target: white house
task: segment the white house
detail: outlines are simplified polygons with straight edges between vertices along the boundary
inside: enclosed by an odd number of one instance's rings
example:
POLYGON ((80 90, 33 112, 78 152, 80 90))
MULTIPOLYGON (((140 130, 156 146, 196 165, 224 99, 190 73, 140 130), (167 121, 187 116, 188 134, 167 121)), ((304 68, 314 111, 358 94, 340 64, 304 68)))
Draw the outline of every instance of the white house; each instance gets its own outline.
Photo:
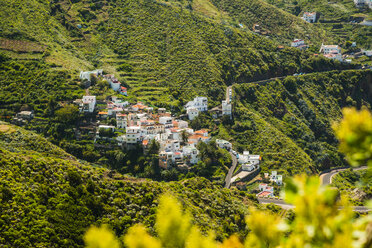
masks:
POLYGON ((172 124, 173 119, 171 118, 173 117, 163 116, 159 118, 159 123, 164 125, 168 125, 172 124))
POLYGON ((229 142, 225 140, 219 139, 217 139, 216 142, 217 146, 223 149, 231 150, 232 148, 232 144, 229 142))
POLYGON ((199 152, 193 145, 188 145, 190 146, 184 146, 182 149, 183 155, 186 160, 191 164, 197 164, 199 160, 198 156, 199 152))
POLYGON ((117 128, 126 128, 127 124, 127 116, 126 114, 116 113, 116 118, 117 128))
POLYGON ((82 112, 86 112, 93 113, 95 108, 96 102, 96 96, 83 96, 82 102, 81 109, 82 112))
POLYGON ((232 114, 232 104, 225 100, 223 100, 222 103, 222 115, 226 115, 231 116, 232 114))
POLYGON ((307 22, 311 23, 315 23, 316 21, 316 14, 317 16, 316 12, 304 12, 302 19, 307 22))
POLYGON ((208 109, 208 99, 205 97, 195 97, 193 101, 189 101, 185 106, 186 110, 190 108, 195 108, 202 112, 207 111, 208 109))
POLYGON ((319 52, 323 53, 324 54, 330 54, 337 53, 341 53, 341 48, 337 45, 326 45, 322 44, 319 52))
POLYGON ((291 47, 299 48, 300 49, 305 49, 309 46, 306 45, 304 40, 302 39, 294 39, 291 43, 291 47))
POLYGON ((362 53, 367 56, 370 57, 372 56, 372 50, 363 50, 362 48, 362 53))
POLYGON ((139 126, 129 126, 131 127, 127 127, 126 132, 126 143, 129 144, 134 144, 138 143, 141 139, 141 130, 139 126))
POLYGON ((193 108, 189 107, 191 108, 187 108, 187 113, 189 120, 194 120, 199 114, 199 110, 197 108, 193 108))
MULTIPOLYGON (((341 62, 342 61, 343 61, 342 55, 339 53, 332 53, 328 54, 324 54, 323 56, 327 58, 337 60, 341 62)), ((351 60, 350 61, 351 63, 351 60)))

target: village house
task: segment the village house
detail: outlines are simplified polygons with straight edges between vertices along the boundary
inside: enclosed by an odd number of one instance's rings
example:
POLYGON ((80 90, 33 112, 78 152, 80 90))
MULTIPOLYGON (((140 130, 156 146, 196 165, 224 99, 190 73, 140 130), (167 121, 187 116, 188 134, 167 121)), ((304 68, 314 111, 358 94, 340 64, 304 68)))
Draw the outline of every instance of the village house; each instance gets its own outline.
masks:
POLYGON ((323 53, 323 56, 330 59, 334 59, 340 61, 344 60, 342 59, 341 48, 337 45, 326 45, 322 44, 319 52, 323 53))
POLYGON ((260 185, 259 183, 259 190, 260 192, 255 196, 260 197, 274 197, 274 188, 270 186, 266 185, 268 184, 261 183, 260 185))
POLYGON ((95 108, 96 102, 96 96, 83 96, 83 98, 80 107, 80 111, 82 112, 86 112, 93 113, 95 108))
POLYGON ((98 118, 102 120, 103 119, 107 119, 108 115, 108 112, 106 111, 100 111, 98 114, 98 118))
POLYGON ((130 145, 134 145, 141 141, 141 130, 139 126, 129 126, 131 127, 127 127, 126 132, 126 137, 125 142, 130 145))
POLYGON ((225 149, 229 151, 232 149, 232 144, 229 142, 225 140, 219 139, 217 139, 216 142, 217 146, 223 149, 225 149))
POLYGON ((125 114, 120 113, 116 113, 116 120, 117 128, 123 129, 127 127, 127 115, 125 114))
POLYGON ((302 39, 294 39, 291 43, 291 47, 300 48, 298 49, 305 50, 308 46, 304 43, 306 42, 302 39))
POLYGON ((316 21, 317 13, 315 12, 304 12, 302 18, 305 21, 309 23, 315 23, 316 21))
POLYGON ((194 120, 199 114, 199 110, 196 108, 187 108, 187 113, 189 120, 194 120))
POLYGON ((192 120, 196 117, 198 116, 199 112, 203 112, 208 111, 208 99, 205 97, 195 97, 193 101, 189 101, 185 106, 189 119, 192 120))

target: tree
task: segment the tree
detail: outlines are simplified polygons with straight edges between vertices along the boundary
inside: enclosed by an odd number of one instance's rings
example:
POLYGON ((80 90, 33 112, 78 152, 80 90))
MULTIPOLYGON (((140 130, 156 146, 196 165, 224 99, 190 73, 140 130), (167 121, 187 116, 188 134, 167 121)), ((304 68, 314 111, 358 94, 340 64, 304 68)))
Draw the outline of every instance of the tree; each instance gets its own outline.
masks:
POLYGON ((65 124, 72 124, 76 122, 78 120, 79 116, 79 110, 77 106, 70 104, 60 109, 55 112, 57 121, 58 121, 65 124))

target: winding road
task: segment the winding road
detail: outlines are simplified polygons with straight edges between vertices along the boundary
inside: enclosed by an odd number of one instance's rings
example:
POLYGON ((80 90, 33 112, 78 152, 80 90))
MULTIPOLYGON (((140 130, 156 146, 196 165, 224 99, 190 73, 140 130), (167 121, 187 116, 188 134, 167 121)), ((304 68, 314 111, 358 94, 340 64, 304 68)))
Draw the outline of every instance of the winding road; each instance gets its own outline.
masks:
MULTIPOLYGON (((322 185, 328 185, 332 183, 332 180, 333 176, 337 174, 342 171, 349 169, 350 168, 343 168, 337 169, 337 168, 325 173, 320 174, 320 178, 322 183, 322 185)), ((367 166, 361 166, 363 167, 354 168, 355 171, 367 169, 367 166)))
POLYGON ((231 180, 233 173, 235 170, 238 163, 237 157, 231 152, 230 153, 232 160, 232 166, 231 166, 225 179, 225 188, 230 188, 231 184, 231 180))

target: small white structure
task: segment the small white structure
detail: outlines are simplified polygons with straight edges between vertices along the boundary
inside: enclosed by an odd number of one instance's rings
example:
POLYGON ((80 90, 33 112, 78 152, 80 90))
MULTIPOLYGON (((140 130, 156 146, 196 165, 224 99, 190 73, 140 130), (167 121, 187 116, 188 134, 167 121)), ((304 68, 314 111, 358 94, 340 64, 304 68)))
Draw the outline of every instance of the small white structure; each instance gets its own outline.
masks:
POLYGON ((29 120, 33 119, 34 117, 34 115, 32 111, 20 111, 22 112, 17 113, 16 117, 20 119, 29 120))
POLYGON ((99 75, 103 75, 103 71, 102 69, 98 69, 98 70, 83 72, 82 70, 80 73, 80 79, 83 80, 88 80, 90 83, 91 79, 91 76, 92 74, 97 76, 99 75))
POLYGON ((202 112, 207 111, 208 111, 208 99, 205 97, 195 97, 193 101, 189 101, 185 106, 186 110, 190 108, 195 108, 202 112))
POLYGON ((242 164, 242 170, 245 171, 253 171, 256 167, 252 164, 242 164))
POLYGON ((226 115, 231 116, 232 114, 232 104, 225 100, 223 100, 222 103, 222 115, 226 115))
POLYGON ((371 57, 372 55, 372 50, 363 50, 362 48, 362 53, 366 56, 371 57))
POLYGON ((110 125, 99 125, 98 130, 98 131, 102 129, 109 130, 111 130, 113 133, 115 131, 115 127, 110 125))
POLYGON ((316 21, 316 16, 317 16, 316 12, 304 12, 304 13, 302 17, 303 20, 310 23, 315 23, 316 21))
POLYGON ((199 110, 197 108, 193 108, 189 107, 191 108, 187 108, 187 113, 189 120, 194 120, 199 114, 199 110))
POLYGON ((230 150, 232 149, 232 144, 229 142, 225 140, 219 139, 217 139, 216 142, 217 146, 223 149, 230 150))
POLYGON ((272 171, 270 178, 271 183, 272 182, 274 182, 278 185, 282 185, 283 181, 283 179, 282 175, 278 175, 277 172, 278 171, 272 171))
POLYGON ((96 102, 96 96, 83 96, 82 102, 81 109, 82 112, 86 112, 93 113, 95 108, 96 102))

